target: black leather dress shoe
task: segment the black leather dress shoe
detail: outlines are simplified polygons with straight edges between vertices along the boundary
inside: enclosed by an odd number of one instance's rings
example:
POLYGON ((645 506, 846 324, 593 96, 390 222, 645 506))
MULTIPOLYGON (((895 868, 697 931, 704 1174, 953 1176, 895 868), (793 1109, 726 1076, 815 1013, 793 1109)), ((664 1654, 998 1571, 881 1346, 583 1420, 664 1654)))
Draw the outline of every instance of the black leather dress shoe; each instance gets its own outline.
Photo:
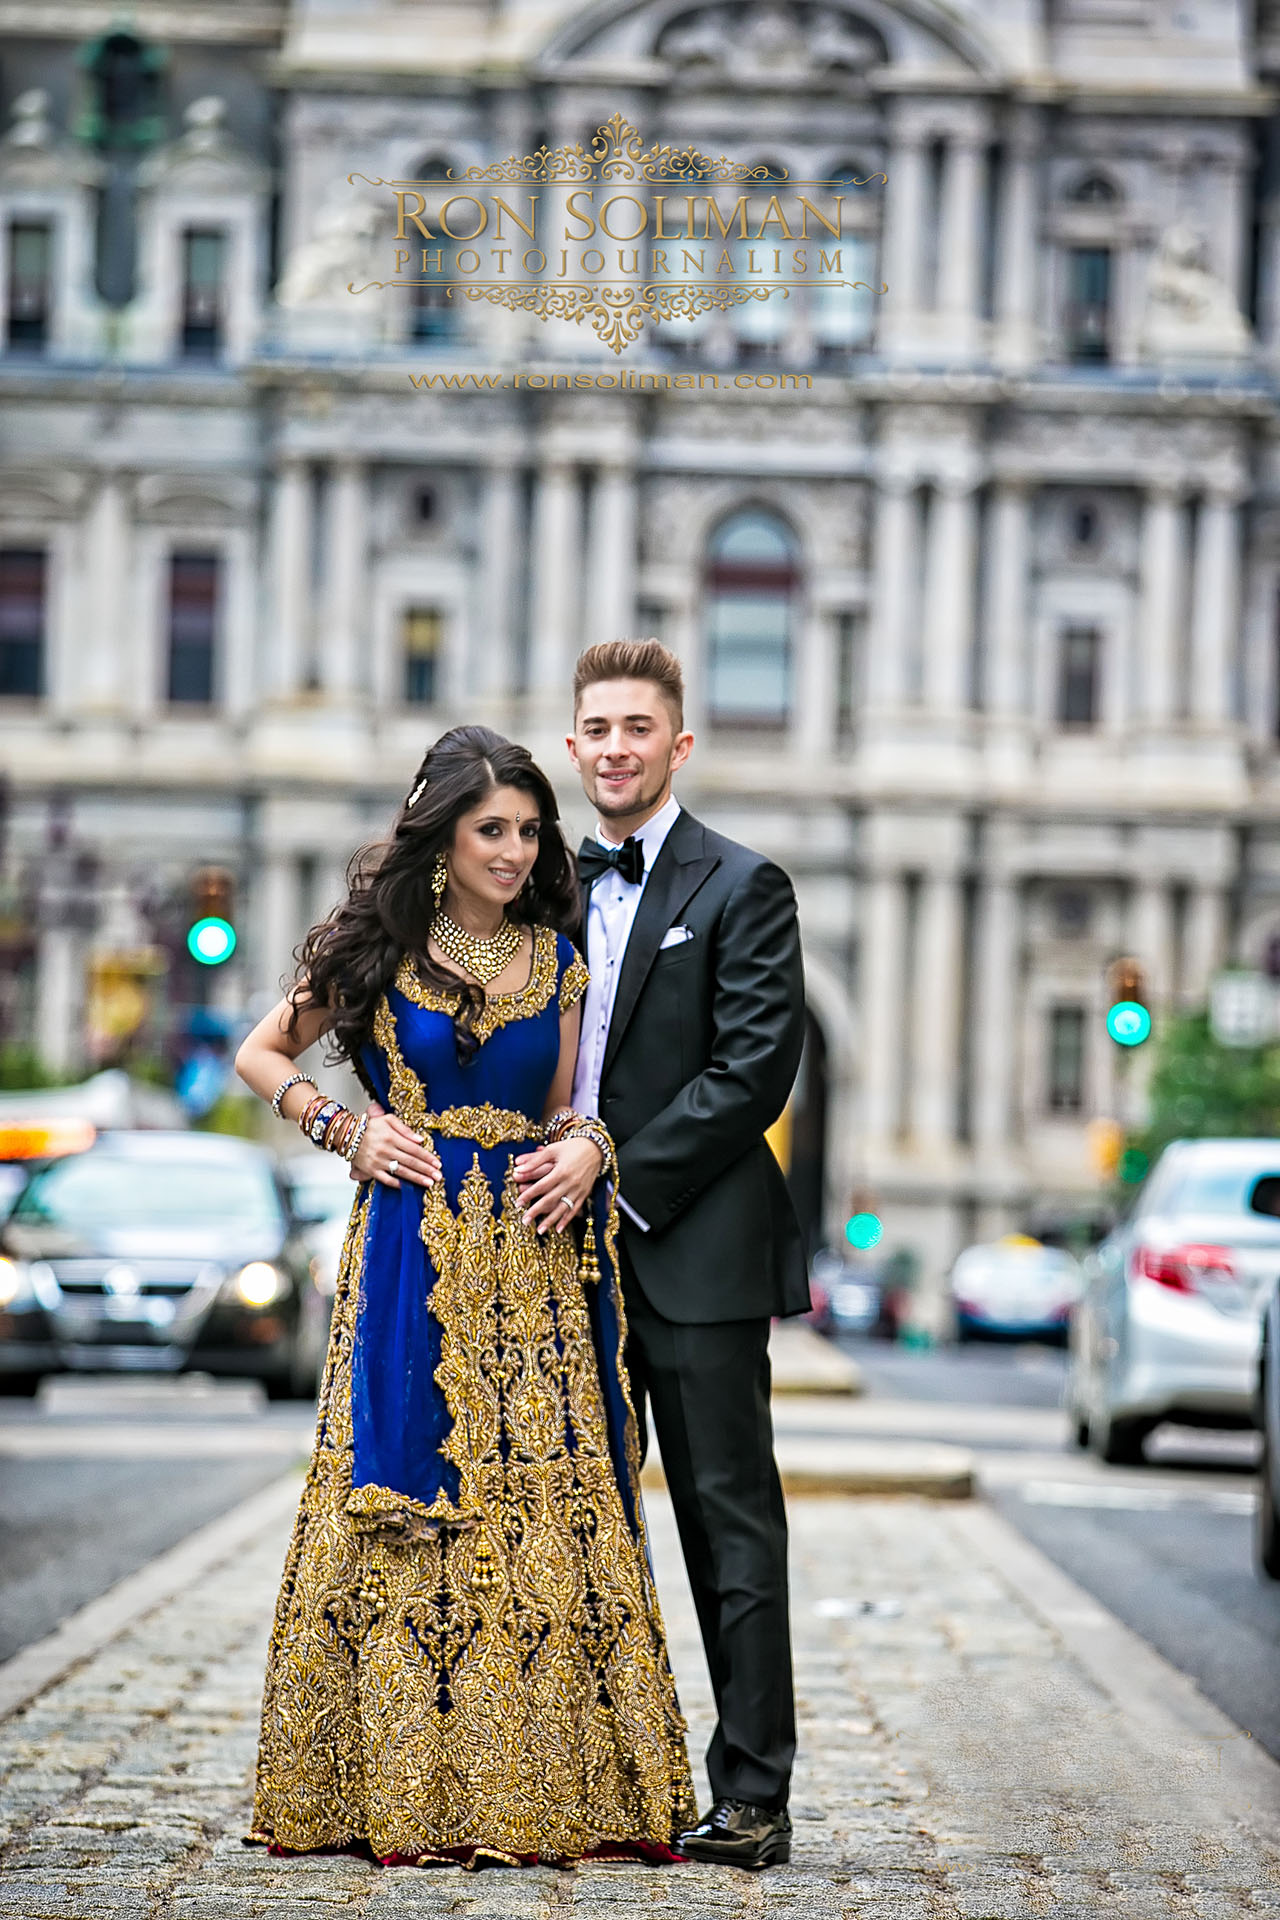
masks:
POLYGON ((684 1832, 677 1843, 680 1851, 694 1860, 731 1865, 753 1871, 789 1862, 792 1827, 786 1808, 773 1810, 735 1799, 720 1799, 695 1827, 684 1832))

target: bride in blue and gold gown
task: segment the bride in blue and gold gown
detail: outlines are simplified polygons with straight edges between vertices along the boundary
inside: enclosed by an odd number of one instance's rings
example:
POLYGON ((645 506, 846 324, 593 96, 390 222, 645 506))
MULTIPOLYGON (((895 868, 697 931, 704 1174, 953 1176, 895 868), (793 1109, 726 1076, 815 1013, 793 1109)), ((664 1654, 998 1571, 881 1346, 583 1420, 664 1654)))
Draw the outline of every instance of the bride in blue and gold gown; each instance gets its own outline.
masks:
POLYGON ((305 941, 298 983, 246 1041, 236 1062, 243 1077, 316 1142, 351 1157, 358 1186, 338 1279, 314 1445, 281 1585, 269 1650, 251 1838, 284 1853, 350 1847, 384 1863, 573 1861, 590 1856, 674 1859, 673 1840, 696 1817, 685 1741, 645 1539, 636 1424, 624 1371, 612 1147, 599 1122, 555 1110, 567 1091, 587 970, 555 920, 571 924, 577 894, 550 787, 524 751, 482 728, 455 728, 429 752, 388 844, 355 868, 349 900, 305 941), (293 1070, 296 1057, 324 1033, 374 1098, 355 1115, 293 1070), (512 1174, 516 1157, 560 1137, 556 1174, 522 1201, 512 1174), (497 934, 472 939, 445 908, 508 898, 497 934), (478 991, 491 970, 496 981, 520 977, 510 991, 478 991))

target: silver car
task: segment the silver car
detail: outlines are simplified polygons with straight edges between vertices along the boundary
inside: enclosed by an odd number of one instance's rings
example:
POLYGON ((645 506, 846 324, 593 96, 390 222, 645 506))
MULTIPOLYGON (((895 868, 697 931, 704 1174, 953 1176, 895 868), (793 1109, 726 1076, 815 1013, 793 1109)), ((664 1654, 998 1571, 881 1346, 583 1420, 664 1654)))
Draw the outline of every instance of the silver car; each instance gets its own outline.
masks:
POLYGON ((1213 1427, 1250 1427, 1255 1421, 1262 1312, 1280 1273, 1280 1141, 1221 1139, 1173 1142, 1164 1150, 1128 1216, 1086 1260, 1084 1293, 1072 1316, 1066 1400, 1077 1440, 1111 1463, 1138 1463, 1148 1434, 1162 1421, 1213 1427))
POLYGON ((1280 1281, 1270 1292, 1263 1321, 1262 1351, 1258 1379, 1258 1421, 1263 1437, 1257 1505, 1255 1511, 1255 1537, 1257 1561, 1260 1571, 1271 1579, 1280 1580, 1280 1285, 1280 1281))

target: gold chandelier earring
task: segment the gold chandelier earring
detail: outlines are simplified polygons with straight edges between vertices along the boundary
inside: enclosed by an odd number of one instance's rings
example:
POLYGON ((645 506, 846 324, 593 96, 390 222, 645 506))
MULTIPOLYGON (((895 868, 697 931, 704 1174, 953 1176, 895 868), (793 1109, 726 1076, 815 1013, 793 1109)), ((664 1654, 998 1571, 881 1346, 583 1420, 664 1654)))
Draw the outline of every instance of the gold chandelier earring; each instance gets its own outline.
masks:
POLYGON ((442 853, 437 855, 431 878, 431 886, 436 912, 440 910, 448 879, 448 871, 444 857, 442 853))

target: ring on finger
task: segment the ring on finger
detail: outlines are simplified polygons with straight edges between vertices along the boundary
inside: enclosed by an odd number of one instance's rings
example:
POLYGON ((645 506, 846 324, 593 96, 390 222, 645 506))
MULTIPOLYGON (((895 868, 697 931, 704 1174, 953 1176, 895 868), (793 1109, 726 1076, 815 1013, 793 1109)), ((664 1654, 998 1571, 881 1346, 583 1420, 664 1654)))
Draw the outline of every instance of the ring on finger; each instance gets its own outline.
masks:
POLYGON ((399 1160, 394 1158, 389 1161, 387 1170, 390 1175, 395 1176, 399 1170, 399 1160))

